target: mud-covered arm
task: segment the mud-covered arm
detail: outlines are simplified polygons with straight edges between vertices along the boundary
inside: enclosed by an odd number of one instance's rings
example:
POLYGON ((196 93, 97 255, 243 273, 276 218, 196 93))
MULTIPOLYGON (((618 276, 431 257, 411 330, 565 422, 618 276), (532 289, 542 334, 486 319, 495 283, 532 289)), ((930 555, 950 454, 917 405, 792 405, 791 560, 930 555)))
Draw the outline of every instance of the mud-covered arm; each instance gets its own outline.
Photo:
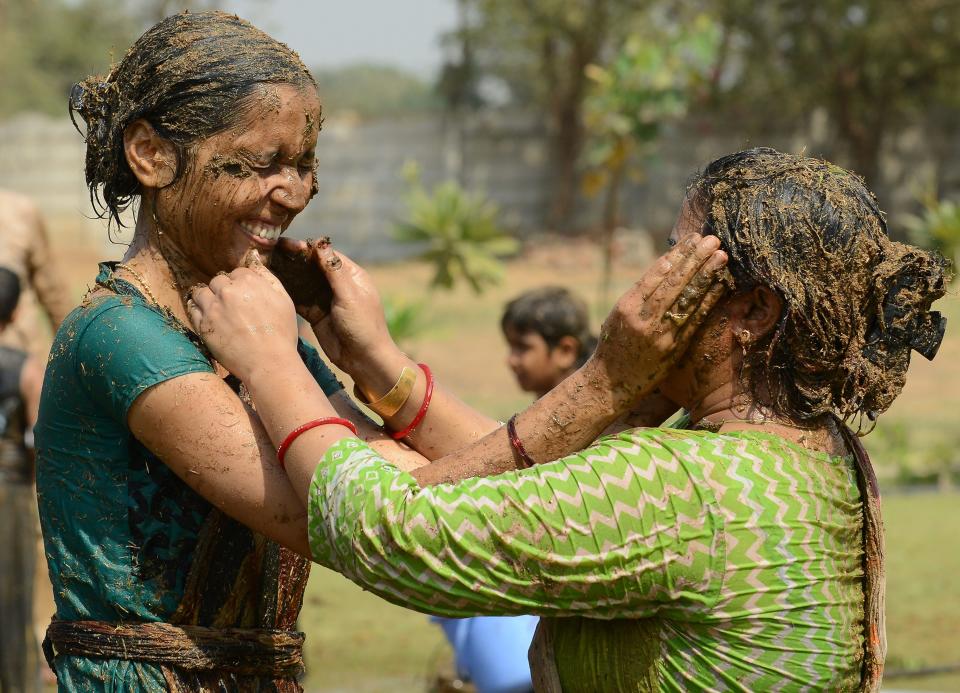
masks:
POLYGON ((277 462, 275 449, 258 418, 215 373, 190 373, 155 384, 134 400, 127 418, 128 426, 135 437, 195 491, 220 510, 254 530, 309 558, 304 506, 277 462))
MULTIPOLYGON (((517 417, 517 429, 532 458, 538 462, 549 461, 586 446, 642 397, 651 393, 659 381, 682 354, 701 321, 721 297, 724 288, 714 282, 726 259, 716 238, 690 234, 649 269, 635 286, 621 297, 604 324, 597 350, 585 366, 517 417), (676 303, 682 291, 687 299, 682 316, 676 303)), ((404 368, 418 368, 389 338, 377 290, 364 270, 345 256, 337 256, 329 246, 316 250, 316 260, 335 293, 330 313, 311 321, 320 344, 331 360, 351 375, 363 391, 379 395, 390 390, 404 368)), ((472 410, 437 382, 433 400, 421 424, 406 438, 411 445, 434 463, 415 472, 422 484, 453 480, 480 474, 494 474, 517 466, 506 432, 498 429, 493 421, 472 410)), ((416 415, 425 396, 426 378, 420 373, 412 394, 401 409, 384 420, 391 430, 404 429, 416 415)))
POLYGON ((408 446, 391 438, 378 423, 374 422, 362 411, 345 391, 342 385, 314 348, 301 339, 298 344, 298 352, 308 370, 327 395, 331 404, 339 416, 349 419, 357 426, 360 437, 369 444, 388 460, 403 470, 409 471, 430 463, 425 457, 408 446))
POLYGON ((588 615, 599 618, 635 618, 648 616, 661 605, 678 600, 710 604, 722 571, 715 570, 718 517, 682 465, 669 452, 649 453, 642 443, 629 438, 605 440, 580 454, 520 472, 422 489, 411 475, 396 470, 356 438, 334 443, 315 470, 309 497, 309 535, 314 559, 391 602, 428 613, 455 616, 533 613, 552 616, 588 615))
MULTIPOLYGON (((660 259, 635 287, 622 296, 604 324, 598 349, 583 367, 517 417, 516 428, 534 462, 547 462, 586 447, 639 397, 651 393, 683 352, 705 314, 716 304, 725 289, 714 281, 726 258, 717 249, 718 239, 691 234, 670 254, 660 259), (678 322, 669 317, 675 300, 685 287, 691 290, 690 314, 678 322)), ((292 303, 274 276, 257 264, 214 278, 208 286, 194 290, 191 319, 216 358, 245 382, 271 437, 276 445, 303 422, 331 415, 331 403, 315 386, 301 363, 288 353, 297 327, 292 303)), ((432 403, 418 431, 407 440, 430 460, 443 448, 443 457, 413 472, 421 485, 448 482, 474 476, 495 474, 519 466, 506 431, 476 422, 484 418, 450 396, 432 403)), ((343 355, 346 342, 391 344, 384 324, 374 328, 357 322, 360 307, 380 304, 361 269, 347 259, 334 258, 338 267, 327 271, 336 296, 331 315, 342 309, 339 328, 323 320, 314 326, 329 358, 339 365, 356 363, 343 355), (347 298, 341 307, 338 282, 347 298), (372 333, 359 337, 357 331, 372 333)), ((304 495, 317 459, 346 432, 340 427, 318 427, 301 434, 289 449, 287 469, 295 488, 304 495)), ((381 393, 401 369, 385 367, 374 356, 368 365, 379 370, 381 387, 367 390, 381 393)), ((422 383, 410 399, 423 402, 422 383)))

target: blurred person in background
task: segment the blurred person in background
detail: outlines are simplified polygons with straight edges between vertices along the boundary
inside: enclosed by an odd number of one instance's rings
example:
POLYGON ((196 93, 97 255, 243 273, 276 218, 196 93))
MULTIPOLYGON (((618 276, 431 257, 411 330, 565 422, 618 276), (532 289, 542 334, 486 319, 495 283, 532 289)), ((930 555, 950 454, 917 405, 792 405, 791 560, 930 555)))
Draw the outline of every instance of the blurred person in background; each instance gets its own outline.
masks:
MULTIPOLYGON (((36 204, 26 196, 12 191, 0 189, 0 265, 16 273, 20 283, 20 299, 14 320, 0 335, 0 344, 45 358, 49 348, 51 336, 74 305, 74 301, 64 281, 60 260, 51 246, 42 214, 36 204)), ((46 626, 55 612, 51 585, 49 581, 39 524, 35 523, 35 533, 37 566, 35 572, 33 621, 38 642, 43 639, 46 626)), ((45 678, 52 679, 52 673, 44 666, 45 678)))
POLYGON ((588 310, 584 302, 563 287, 548 286, 525 292, 508 303, 501 319, 501 328, 509 348, 507 362, 521 389, 539 398, 584 364, 596 346, 596 338, 590 331, 588 310))
POLYGON ((38 353, 45 353, 49 343, 50 330, 55 331, 74 305, 74 301, 59 269, 59 260, 52 251, 42 216, 36 205, 28 197, 0 188, 0 265, 8 268, 16 273, 21 283, 21 302, 17 317, 0 338, 0 343, 38 353), (37 303, 49 321, 49 328, 38 321, 37 303))
MULTIPOLYGON (((38 690, 40 682, 39 642, 35 634, 33 615, 38 526, 34 488, 33 427, 36 421, 43 376, 43 364, 40 358, 23 350, 0 345, 0 548, 0 632, 3 636, 0 651, 0 691, 15 693, 38 690)), ((0 335, 6 333, 15 321, 21 290, 19 277, 10 269, 0 266, 0 335)))

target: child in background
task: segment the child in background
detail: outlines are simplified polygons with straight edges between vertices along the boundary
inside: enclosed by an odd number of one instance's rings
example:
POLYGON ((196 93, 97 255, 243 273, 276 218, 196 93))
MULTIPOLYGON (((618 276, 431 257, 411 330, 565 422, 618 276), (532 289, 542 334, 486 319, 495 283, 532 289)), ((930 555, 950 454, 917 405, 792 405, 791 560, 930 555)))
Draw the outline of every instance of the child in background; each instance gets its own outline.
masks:
MULTIPOLYGON (((32 429, 36 420, 43 375, 42 360, 17 349, 0 345, 0 545, 3 549, 0 553, 0 631, 3 635, 3 645, 0 649, 0 691, 33 691, 39 689, 39 649, 32 624, 34 574, 36 561, 38 515, 35 502, 32 429)), ((0 334, 13 322, 20 295, 20 280, 10 269, 0 267, 0 334)))
POLYGON ((545 287, 525 292, 507 304, 501 322, 501 328, 509 346, 508 364, 522 390, 533 393, 538 399, 576 370, 590 357, 598 341, 590 331, 588 310, 585 303, 563 287, 545 287))
MULTIPOLYGON (((540 398, 583 364, 593 352, 597 341, 590 331, 586 304, 562 287, 545 287, 525 292, 507 304, 500 325, 509 347, 508 364, 522 389, 540 398)), ((436 618, 454 649, 458 676, 473 683, 478 693, 527 693, 533 690, 527 653, 539 619, 535 616, 510 617, 436 618)))

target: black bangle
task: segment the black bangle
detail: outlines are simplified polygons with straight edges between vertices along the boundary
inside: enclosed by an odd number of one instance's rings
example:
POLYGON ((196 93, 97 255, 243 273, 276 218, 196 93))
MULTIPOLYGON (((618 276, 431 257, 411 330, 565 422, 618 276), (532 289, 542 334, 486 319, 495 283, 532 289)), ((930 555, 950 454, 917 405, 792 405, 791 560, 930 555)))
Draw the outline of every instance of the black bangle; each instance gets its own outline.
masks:
POLYGON ((536 464, 525 449, 522 442, 517 434, 515 422, 517 414, 514 414, 509 420, 507 424, 507 430, 509 439, 512 447, 522 463, 523 467, 531 467, 536 464))

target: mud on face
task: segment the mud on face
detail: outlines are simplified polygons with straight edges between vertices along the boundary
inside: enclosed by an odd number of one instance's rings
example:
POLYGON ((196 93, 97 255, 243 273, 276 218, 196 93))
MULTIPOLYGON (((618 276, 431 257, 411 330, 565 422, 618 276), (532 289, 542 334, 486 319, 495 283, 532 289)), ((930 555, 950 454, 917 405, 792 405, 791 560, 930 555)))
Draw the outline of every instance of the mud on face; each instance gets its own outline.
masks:
MULTIPOLYGON (((93 204, 99 215, 119 225, 121 212, 141 193, 138 182, 127 164, 122 144, 125 128, 138 119, 146 119, 160 135, 175 145, 178 155, 176 178, 185 173, 192 145, 241 122, 251 101, 258 101, 261 108, 275 93, 274 85, 287 85, 316 91, 316 83, 296 53, 247 22, 224 12, 183 13, 170 16, 147 31, 127 52, 122 61, 107 75, 96 75, 79 82, 72 91, 69 105, 71 116, 79 115, 86 124, 86 177, 93 204)), ((236 161, 225 161, 219 170, 232 175, 244 173, 236 161)), ((320 117, 312 115, 307 128, 319 129, 320 117)))

